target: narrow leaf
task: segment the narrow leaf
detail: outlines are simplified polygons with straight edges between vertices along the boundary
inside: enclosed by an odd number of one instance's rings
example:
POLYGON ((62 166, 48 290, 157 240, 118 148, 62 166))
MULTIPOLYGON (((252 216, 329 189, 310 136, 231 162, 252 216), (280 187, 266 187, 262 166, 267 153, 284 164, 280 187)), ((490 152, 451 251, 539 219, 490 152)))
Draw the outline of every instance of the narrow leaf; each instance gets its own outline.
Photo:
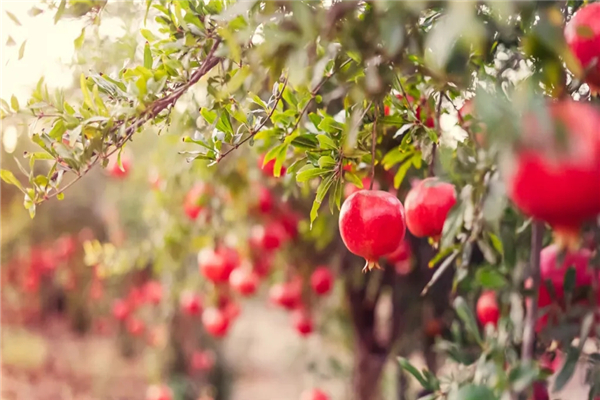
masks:
POLYGON ((26 44, 27 42, 27 40, 24 40, 19 49, 18 56, 18 60, 21 60, 23 58, 26 44))
POLYGON ((20 26, 22 25, 15 15, 12 13, 8 11, 5 11, 9 18, 16 24, 20 26))
POLYGON ((16 178, 12 172, 8 170, 4 169, 0 170, 0 178, 5 182, 9 184, 13 185, 17 187, 22 191, 24 191, 23 187, 19 180, 16 178))
POLYGON ((144 64, 143 62, 144 67, 148 69, 152 69, 153 62, 152 57, 150 46, 148 42, 146 42, 144 46, 144 64))

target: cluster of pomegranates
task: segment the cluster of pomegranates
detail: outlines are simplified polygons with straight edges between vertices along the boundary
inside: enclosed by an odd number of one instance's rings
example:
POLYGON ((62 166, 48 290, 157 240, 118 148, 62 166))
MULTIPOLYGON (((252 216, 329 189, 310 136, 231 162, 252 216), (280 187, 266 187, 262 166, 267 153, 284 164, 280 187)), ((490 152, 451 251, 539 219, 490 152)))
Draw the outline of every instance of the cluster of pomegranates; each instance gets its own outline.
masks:
POLYGON ((385 257, 392 263, 406 261, 410 256, 410 248, 405 241, 406 227, 415 237, 431 237, 438 241, 441 235, 447 214, 456 202, 456 196, 453 184, 443 182, 437 178, 427 178, 415 184, 406 197, 404 206, 395 194, 380 190, 359 190, 350 195, 344 202, 341 209, 339 219, 339 227, 341 236, 348 249, 353 253, 366 259, 365 271, 375 268, 380 268, 378 262, 380 258, 385 257))

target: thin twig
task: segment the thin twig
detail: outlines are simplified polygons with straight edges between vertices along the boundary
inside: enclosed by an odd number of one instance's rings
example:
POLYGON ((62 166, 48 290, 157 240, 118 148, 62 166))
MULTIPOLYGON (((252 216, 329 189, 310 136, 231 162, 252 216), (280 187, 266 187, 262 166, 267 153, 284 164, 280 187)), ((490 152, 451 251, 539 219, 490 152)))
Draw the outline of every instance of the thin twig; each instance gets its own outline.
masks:
POLYGON ((408 95, 403 86, 400 79, 399 79, 397 75, 396 74, 396 78, 400 88, 403 95, 403 98, 407 104, 410 111, 413 115, 418 125, 423 125, 419 115, 417 115, 416 111, 411 102, 408 95))
MULTIPOLYGON (((540 255, 543 242, 544 228, 543 222, 538 221, 534 221, 532 225, 531 251, 530 260, 530 268, 532 283, 531 289, 534 294, 538 293, 541 282, 540 271, 540 255)), ((537 320, 538 305, 536 300, 532 299, 527 305, 527 309, 525 323, 522 346, 521 357, 522 362, 530 362, 533 358, 535 338, 535 327, 537 320)))
POLYGON ((372 135, 371 159, 370 184, 369 190, 373 190, 374 181, 375 173, 375 153, 376 149, 377 131, 377 124, 379 112, 379 108, 376 104, 375 109, 375 119, 373 124, 372 135))
POLYGON ((286 77, 283 83, 283 87, 278 93, 274 104, 272 108, 264 120, 257 127, 250 130, 250 135, 245 138, 218 157, 217 158, 217 162, 219 162, 226 156, 235 150, 255 136, 266 124, 270 119, 275 111, 279 103, 282 98, 284 91, 287 86, 288 81, 288 77, 286 77))
POLYGON ((297 129, 301 121, 303 116, 306 112, 316 97, 316 96, 324 84, 334 75, 338 72, 346 65, 350 63, 353 59, 349 59, 342 63, 339 67, 323 78, 311 92, 311 98, 303 108, 300 113, 293 127, 289 132, 292 133, 297 129))
MULTIPOLYGON (((439 135, 441 135, 441 126, 440 121, 441 113, 441 109, 443 97, 442 92, 440 92, 436 112, 436 117, 434 122, 438 133, 438 141, 439 139, 439 135)), ((437 142, 433 142, 431 163, 429 165, 428 170, 429 176, 434 176, 435 172, 435 161, 437 146, 437 142)))
MULTIPOLYGON (((217 65, 221 58, 213 56, 221 41, 217 38, 207 55, 206 59, 200 67, 194 71, 189 81, 168 95, 151 103, 139 116, 134 119, 132 124, 125 129, 125 135, 121 142, 116 144, 113 150, 105 154, 99 153, 83 173, 79 175, 72 181, 60 189, 50 194, 45 195, 41 200, 36 201, 37 205, 48 199, 56 196, 62 193, 85 175, 101 160, 111 155, 120 150, 140 127, 157 116, 162 111, 168 107, 173 106, 181 96, 195 84, 215 66, 217 65)), ((115 124, 114 130, 119 129, 122 124, 127 121, 124 121, 120 124, 115 124)))

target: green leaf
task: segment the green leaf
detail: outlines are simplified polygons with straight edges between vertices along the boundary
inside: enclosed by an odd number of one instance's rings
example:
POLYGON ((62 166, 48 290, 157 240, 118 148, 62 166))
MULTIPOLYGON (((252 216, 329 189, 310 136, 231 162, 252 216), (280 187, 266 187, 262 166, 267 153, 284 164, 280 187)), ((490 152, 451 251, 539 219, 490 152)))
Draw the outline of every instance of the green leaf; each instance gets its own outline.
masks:
POLYGON ((222 109, 219 119, 216 125, 216 129, 217 129, 227 134, 232 136, 234 134, 232 125, 229 116, 229 114, 226 109, 222 109))
POLYGON ((440 244, 442 248, 450 247, 454 242, 456 236, 463 224, 464 216, 465 204, 461 201, 452 208, 448 214, 444 223, 442 234, 441 242, 440 244))
POLYGON ((3 99, 0 99, 0 106, 4 111, 8 112, 10 111, 10 107, 8 103, 3 99))
POLYGON ((401 368, 413 376, 421 385, 424 389, 429 389, 428 383, 418 369, 412 365, 408 359, 402 357, 398 357, 398 361, 401 368))
POLYGON ((389 170, 395 165, 403 162, 414 154, 411 148, 406 151, 402 151, 399 147, 395 147, 387 153, 384 157, 381 162, 385 170, 389 170))
POLYGON ((360 189, 363 189, 363 183, 361 179, 356 175, 353 173, 349 171, 346 171, 344 174, 344 178, 355 185, 360 189))
POLYGON ((61 0, 60 4, 55 15, 54 20, 54 24, 56 24, 60 19, 64 13, 66 8, 66 0, 61 0))
POLYGON ((296 182, 305 182, 316 177, 318 177, 328 172, 329 171, 314 167, 311 165, 306 165, 297 172, 296 177, 296 182))
POLYGON ((580 354, 580 350, 576 347, 570 346, 566 352, 566 356, 563 362, 561 369, 555 379, 553 388, 553 392, 557 392, 561 390, 569 381, 573 375, 574 371, 575 371, 580 354))
POLYGON ((402 183, 408 171, 412 164, 411 160, 407 160, 409 161, 404 162, 399 168, 394 177, 394 188, 398 189, 402 183))
POLYGON ((217 113, 214 111, 210 110, 206 108, 202 108, 200 112, 202 116, 207 122, 210 126, 211 125, 215 122, 217 117, 217 113))
POLYGON ((575 268, 571 266, 572 267, 569 267, 565 273, 563 285, 564 293, 569 296, 572 295, 575 288, 576 273, 575 268))
POLYGON ((144 56, 143 63, 144 67, 148 69, 152 69, 153 63, 152 55, 149 43, 147 41, 144 46, 144 56))
POLYGON ((280 144, 280 145, 274 147, 268 151, 265 155, 263 161, 263 165, 260 167, 263 167, 270 161, 276 158, 279 154, 284 144, 280 144))
POLYGON ((7 10, 5 11, 9 18, 19 26, 21 26, 22 25, 15 15, 7 10))
POLYGON ((85 75, 82 73, 80 76, 80 87, 84 98, 84 102, 86 106, 92 109, 94 108, 90 92, 88 87, 87 84, 85 75))
POLYGON ((158 39, 157 38, 150 30, 143 28, 140 31, 143 37, 149 42, 154 42, 158 39))
MULTIPOLYGON (((453 261, 455 260, 459 253, 459 252, 456 248, 442 263, 436 270, 420 295, 425 295, 429 290, 439 279, 450 266, 453 265, 453 261)), ((430 261, 430 268, 432 265, 430 261)))
POLYGON ((468 306, 465 300, 461 297, 457 297, 454 301, 453 305, 459 318, 464 322, 466 331, 471 334, 480 345, 483 343, 475 318, 471 310, 468 306))
POLYGON ((27 42, 27 40, 24 40, 19 49, 18 56, 18 60, 21 60, 23 58, 26 44, 27 42))
POLYGON ((316 135, 312 134, 302 134, 297 136, 291 141, 291 145, 297 148, 309 150, 317 148, 318 142, 316 135))
POLYGON ((24 191, 24 189, 22 185, 18 179, 16 178, 12 172, 8 170, 3 169, 1 170, 0 171, 0 178, 5 182, 9 184, 13 185, 17 187, 22 191, 24 191))
POLYGON ((508 286, 508 282, 504 276, 499 272, 498 273, 497 267, 487 266, 477 270, 476 275, 476 280, 482 287, 490 289, 499 289, 508 286))
POLYGON ((334 159, 330 156, 323 156, 319 158, 319 166, 323 169, 332 169, 334 168, 336 164, 334 159))
POLYGON ((66 131, 67 129, 63 120, 62 119, 58 119, 53 126, 51 130, 48 134, 50 137, 56 140, 61 140, 63 135, 66 131))
POLYGON ((249 92, 250 100, 253 102, 257 104, 265 110, 268 108, 266 103, 258 96, 255 94, 251 92, 250 94, 249 92))
POLYGON ((472 384, 470 384, 460 388, 456 393, 454 397, 448 397, 454 400, 496 400, 497 398, 489 387, 485 386, 481 386, 472 384))
POLYGON ((488 231, 488 235, 490 239, 490 241, 493 247, 499 254, 504 255, 504 250, 502 242, 498 236, 488 231))
POLYGON ((285 101, 293 108, 297 108, 298 104, 298 101, 294 93, 291 88, 288 85, 283 92, 282 96, 285 101))
POLYGON ((510 370, 508 377, 512 387, 515 392, 521 392, 525 390, 531 386, 537 377, 537 372, 536 368, 531 365, 519 365, 514 368, 510 370))
POLYGON ((12 109, 16 112, 18 112, 20 108, 18 100, 15 95, 12 95, 11 98, 11 105, 12 109))
POLYGON ((314 221, 318 215, 318 211, 325 196, 332 185, 334 180, 334 176, 333 174, 322 180, 317 189, 316 196, 311 209, 310 214, 310 228, 311 230, 314 221))
POLYGON ((337 146, 336 146, 334 141, 328 136, 323 134, 320 134, 316 136, 316 137, 320 145, 321 149, 326 150, 332 150, 337 149, 337 146))
POLYGON ((63 192, 61 192, 56 195, 57 200, 61 201, 62 200, 63 200, 65 196, 63 192))
POLYGON ((275 161, 273 173, 274 177, 279 177, 281 174, 281 170, 287 154, 287 150, 289 145, 284 143, 280 147, 279 153, 277 155, 275 159, 275 161))
POLYGON ((84 42, 85 38, 85 27, 83 27, 80 34, 74 41, 74 46, 76 50, 77 50, 81 48, 84 42))

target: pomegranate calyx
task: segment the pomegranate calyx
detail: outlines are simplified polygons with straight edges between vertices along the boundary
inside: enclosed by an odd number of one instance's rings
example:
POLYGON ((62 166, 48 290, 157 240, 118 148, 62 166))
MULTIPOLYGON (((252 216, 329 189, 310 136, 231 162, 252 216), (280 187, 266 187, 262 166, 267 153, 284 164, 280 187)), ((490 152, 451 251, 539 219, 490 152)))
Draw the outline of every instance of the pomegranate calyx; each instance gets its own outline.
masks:
POLYGON ((373 270, 374 269, 383 270, 383 269, 379 264, 377 260, 373 261, 374 260, 366 260, 365 266, 363 267, 362 272, 365 273, 366 273, 373 270))

